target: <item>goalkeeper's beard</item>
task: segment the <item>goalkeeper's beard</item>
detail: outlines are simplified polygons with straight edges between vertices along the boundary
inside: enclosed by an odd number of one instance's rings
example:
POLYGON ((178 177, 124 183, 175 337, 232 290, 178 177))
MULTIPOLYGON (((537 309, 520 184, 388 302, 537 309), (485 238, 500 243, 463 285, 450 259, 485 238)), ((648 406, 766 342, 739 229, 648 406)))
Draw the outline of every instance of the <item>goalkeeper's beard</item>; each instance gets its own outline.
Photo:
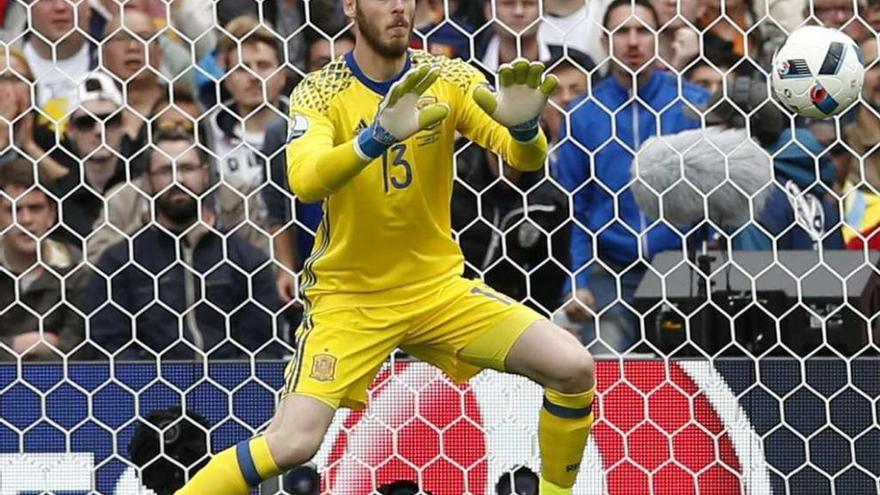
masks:
POLYGON ((364 40, 371 48, 375 52, 382 57, 388 59, 397 59, 405 54, 409 46, 409 42, 412 37, 414 16, 408 20, 409 28, 406 38, 389 42, 382 41, 382 30, 370 22, 358 6, 356 9, 356 15, 357 27, 364 40))

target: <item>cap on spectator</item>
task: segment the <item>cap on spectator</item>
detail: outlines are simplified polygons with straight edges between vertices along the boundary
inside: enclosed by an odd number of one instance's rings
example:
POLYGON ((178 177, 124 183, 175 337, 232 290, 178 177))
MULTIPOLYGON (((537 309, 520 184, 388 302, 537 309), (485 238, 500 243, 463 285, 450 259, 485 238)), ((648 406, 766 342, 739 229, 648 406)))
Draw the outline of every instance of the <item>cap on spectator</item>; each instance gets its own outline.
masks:
POLYGON ((110 101, 119 106, 123 106, 123 102, 122 95, 112 78, 106 74, 97 71, 89 74, 80 84, 77 90, 77 105, 81 105, 90 101, 103 100, 110 101))

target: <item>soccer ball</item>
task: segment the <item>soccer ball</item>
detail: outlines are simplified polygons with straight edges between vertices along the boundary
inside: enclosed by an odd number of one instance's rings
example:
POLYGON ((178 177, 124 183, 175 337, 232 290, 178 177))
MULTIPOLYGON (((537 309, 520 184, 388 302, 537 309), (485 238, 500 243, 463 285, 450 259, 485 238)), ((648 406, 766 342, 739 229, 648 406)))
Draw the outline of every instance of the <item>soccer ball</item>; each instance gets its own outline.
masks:
POLYGON ((857 100, 862 88, 864 75, 864 58, 858 46, 849 36, 838 30, 816 26, 804 26, 793 31, 773 56, 772 67, 772 89, 778 100, 791 111, 802 116, 823 119, 843 112, 857 100))

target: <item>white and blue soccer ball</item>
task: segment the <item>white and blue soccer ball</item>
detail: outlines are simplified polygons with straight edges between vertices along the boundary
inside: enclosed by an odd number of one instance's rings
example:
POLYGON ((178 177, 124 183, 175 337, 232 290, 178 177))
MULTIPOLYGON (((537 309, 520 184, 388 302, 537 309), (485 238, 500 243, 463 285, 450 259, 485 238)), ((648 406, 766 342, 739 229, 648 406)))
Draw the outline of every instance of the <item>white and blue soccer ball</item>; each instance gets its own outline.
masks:
POLYGON ((857 101, 862 88, 864 76, 864 62, 862 53, 857 44, 850 37, 839 30, 816 26, 804 26, 793 31, 773 56, 771 77, 773 91, 779 102, 796 114, 811 118, 824 119, 841 113, 857 101))

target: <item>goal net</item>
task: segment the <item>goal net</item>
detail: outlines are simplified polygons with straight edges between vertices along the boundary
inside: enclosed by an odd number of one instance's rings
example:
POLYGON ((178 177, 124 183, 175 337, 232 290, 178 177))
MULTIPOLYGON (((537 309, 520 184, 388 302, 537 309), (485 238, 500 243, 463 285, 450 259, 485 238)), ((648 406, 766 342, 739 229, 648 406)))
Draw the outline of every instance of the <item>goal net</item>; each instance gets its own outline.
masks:
MULTIPOLYGON (((575 336, 597 358, 596 418, 574 494, 871 494, 880 492, 880 367, 877 326, 880 196, 880 69, 877 65, 880 6, 858 0, 478 0, 9 0, 0 2, 0 392, 0 494, 172 494, 213 455, 262 431, 274 415, 306 302, 299 291, 321 219, 321 205, 301 203, 286 184, 285 146, 302 126, 289 116, 288 96, 304 77, 353 49, 353 28, 343 9, 361 3, 413 13, 412 49, 463 59, 493 82, 499 66, 520 56, 542 62, 561 82, 541 120, 551 148, 544 170, 522 173, 461 135, 456 142, 451 206, 453 235, 463 249, 466 273, 540 312, 575 336), (790 32, 804 25, 822 25, 848 34, 865 68, 864 87, 852 108, 821 120, 796 116, 772 95, 771 74, 812 77, 807 61, 818 58, 824 72, 830 55, 815 52, 774 67, 771 60, 790 32)), ((435 495, 537 494, 539 387, 521 377, 486 371, 459 385, 438 370, 397 351, 377 374, 365 411, 339 410, 318 454, 307 466, 264 483, 254 493, 322 494, 427 493, 435 495)), ((840 87, 803 93, 821 110, 840 87)), ((314 377, 333 376, 333 362, 308 363, 314 377)), ((414 179, 391 165, 390 184, 414 179)))

